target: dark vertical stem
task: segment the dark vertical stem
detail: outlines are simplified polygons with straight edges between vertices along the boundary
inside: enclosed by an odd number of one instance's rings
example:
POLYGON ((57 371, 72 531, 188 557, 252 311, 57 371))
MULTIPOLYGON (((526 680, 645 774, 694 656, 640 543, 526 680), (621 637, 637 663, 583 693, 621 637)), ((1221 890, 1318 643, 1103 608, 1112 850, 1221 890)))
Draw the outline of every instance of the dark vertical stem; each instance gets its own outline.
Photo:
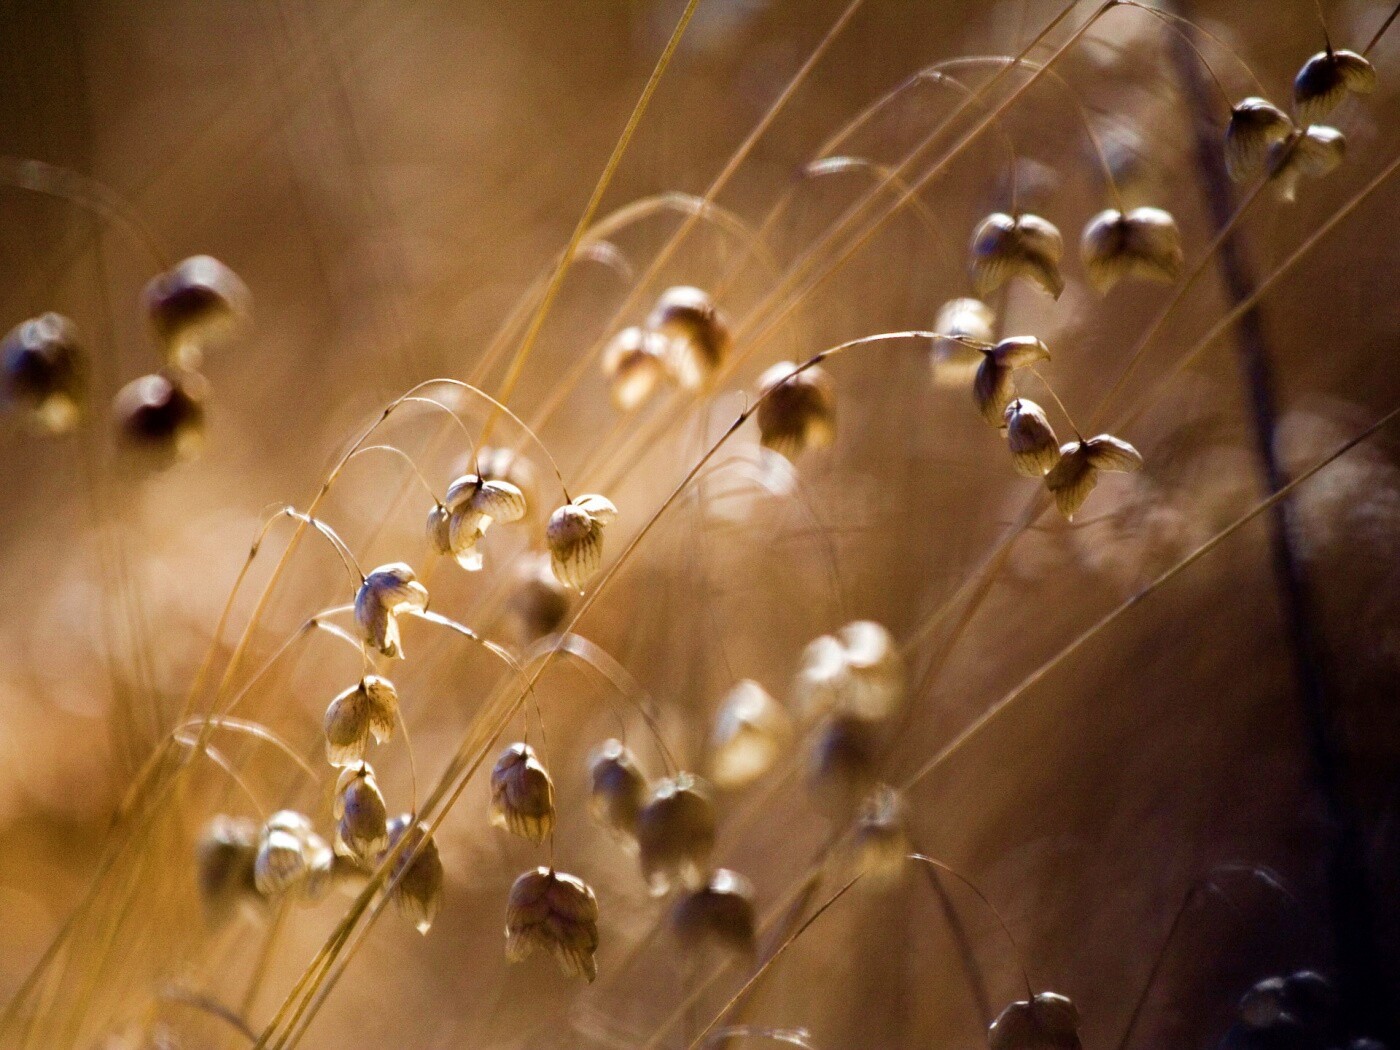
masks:
MULTIPOLYGON (((1387 994, 1374 933, 1373 910, 1358 816, 1349 801, 1333 696, 1329 696, 1325 647, 1316 618, 1312 589, 1297 549, 1298 519, 1292 499, 1282 499, 1270 510, 1270 546, 1282 617, 1304 717, 1313 774, 1332 832, 1331 855, 1324 859, 1338 981, 1345 1020, 1356 1030, 1390 1040, 1393 1035, 1393 997, 1387 994)), ((1245 312, 1235 330, 1237 353, 1243 376, 1260 468, 1269 493, 1278 492, 1289 480, 1278 460, 1276 444, 1278 409, 1275 381, 1262 313, 1257 306, 1245 312)), ((1213 119, 1213 96, 1186 42, 1178 40, 1173 42, 1175 64, 1193 108, 1199 176, 1215 225, 1222 226, 1234 211, 1233 190, 1222 165, 1219 123, 1213 119)), ((1249 298, 1257 284, 1239 234, 1224 241, 1217 257, 1225 294, 1234 305, 1249 298)), ((1176 0, 1180 14, 1190 17, 1190 0, 1176 0)))

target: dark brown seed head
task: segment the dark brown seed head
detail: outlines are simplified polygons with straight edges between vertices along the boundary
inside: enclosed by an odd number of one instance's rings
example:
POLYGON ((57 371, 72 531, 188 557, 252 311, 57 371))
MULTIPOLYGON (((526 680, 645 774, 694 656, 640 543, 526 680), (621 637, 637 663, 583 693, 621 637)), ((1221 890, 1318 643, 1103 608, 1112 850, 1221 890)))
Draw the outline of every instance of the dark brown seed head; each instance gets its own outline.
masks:
POLYGON ((11 330, 0 344, 0 369, 0 398, 24 411, 37 426, 51 433, 67 432, 76 424, 81 413, 86 390, 86 363, 73 322, 59 314, 50 312, 22 323, 11 330))

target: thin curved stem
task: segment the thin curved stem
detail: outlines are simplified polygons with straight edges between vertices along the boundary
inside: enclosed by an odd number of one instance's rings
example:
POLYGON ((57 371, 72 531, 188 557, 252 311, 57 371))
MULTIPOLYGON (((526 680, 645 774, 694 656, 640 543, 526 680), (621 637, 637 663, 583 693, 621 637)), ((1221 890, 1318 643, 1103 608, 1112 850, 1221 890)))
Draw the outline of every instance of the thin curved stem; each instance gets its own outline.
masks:
POLYGON ((1134 8, 1151 15, 1174 32, 1196 55, 1229 109, 1233 109, 1234 103, 1222 80, 1192 37, 1191 33, 1197 33, 1213 42, 1232 56, 1249 78, 1258 97, 1265 97, 1265 91, 1259 79, 1247 62, 1217 36, 1207 31, 1188 18, 1149 5, 1138 0, 1118 0, 1118 6, 1134 8))
POLYGON ((371 452, 387 452, 395 454, 408 463, 414 474, 436 506, 442 506, 442 501, 437 495, 431 484, 426 478, 417 464, 409 454, 396 446, 387 444, 377 444, 362 447, 352 454, 347 463, 361 456, 371 452))

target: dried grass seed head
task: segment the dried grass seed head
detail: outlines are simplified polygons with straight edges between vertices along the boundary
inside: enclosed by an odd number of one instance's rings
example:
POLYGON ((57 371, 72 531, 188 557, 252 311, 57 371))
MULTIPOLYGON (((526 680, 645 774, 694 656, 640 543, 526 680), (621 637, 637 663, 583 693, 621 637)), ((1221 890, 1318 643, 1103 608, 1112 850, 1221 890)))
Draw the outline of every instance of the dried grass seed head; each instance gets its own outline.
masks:
POLYGON ((206 917, 212 925, 221 925, 241 906, 261 903, 255 876, 255 866, 258 853, 259 827, 256 822, 245 818, 217 815, 204 828, 196 848, 197 877, 200 896, 206 917))
POLYGON ((1326 117, 1348 94, 1369 95, 1378 88, 1378 77, 1372 64, 1362 55, 1350 50, 1334 50, 1330 47, 1310 57, 1300 69, 1294 81, 1294 101, 1300 122, 1305 125, 1316 123, 1326 117))
POLYGON ((861 874, 878 885, 888 885, 899 879, 906 868, 907 857, 911 850, 906 824, 906 805, 902 795, 889 785, 880 784, 861 804, 852 843, 857 867, 861 874))
POLYGON ((972 272, 977 294, 983 298, 1016 276, 1024 277, 1053 297, 1057 299, 1065 288, 1059 265, 1063 254, 1063 240, 1059 231, 1052 223, 1036 215, 1025 213, 1013 217, 1004 213, 993 213, 976 228, 971 242, 972 272))
POLYGON ((646 780, 633 753, 619 740, 609 739, 593 751, 589 762, 590 784, 590 806, 593 817, 614 832, 630 840, 635 839, 639 814, 646 802, 647 792, 646 780))
POLYGON ((1028 367, 1050 358, 1049 350, 1041 340, 1032 336, 1016 336, 1004 339, 982 353, 982 361, 973 380, 973 399, 985 420, 993 426, 1002 427, 1005 410, 1015 396, 1014 371, 1019 368, 1028 367))
POLYGON ((601 360, 601 368, 608 382, 613 403, 620 411, 629 412, 643 405, 670 375, 668 357, 669 340, 664 334, 633 325, 618 332, 605 347, 601 360))
POLYGON ((806 783, 809 795, 816 808, 838 826, 846 824, 857 812, 863 801, 878 784, 879 755, 882 741, 879 725, 848 713, 835 713, 826 717, 813 733, 809 743, 806 783))
POLYGON ((1265 99, 1253 96, 1244 99, 1232 108, 1225 136, 1225 160, 1228 173, 1235 182, 1242 182, 1253 178, 1266 170, 1271 150, 1278 144, 1288 139, 1294 130, 1293 122, 1281 109, 1265 99))
POLYGON ((342 770, 337 783, 332 813, 337 822, 335 853, 365 864, 372 862, 388 845, 387 814, 386 804, 371 767, 365 762, 342 770))
POLYGON ((726 695, 719 706, 711 739, 710 771, 713 782, 722 789, 737 789, 751 784, 769 770, 787 750, 793 739, 792 720, 785 709, 757 682, 747 679, 739 682, 726 695))
POLYGON ((1014 468, 1021 474, 1028 477, 1043 477, 1055 467, 1060 458, 1060 445, 1043 408, 1027 398, 1016 398, 1007 405, 1004 415, 1008 447, 1012 455, 1014 468))
POLYGON ((327 708, 323 723, 328 761, 335 766, 348 766, 364 760, 371 739, 381 744, 393 736, 398 716, 398 701, 395 688, 388 679, 373 674, 364 676, 360 682, 337 695, 327 708))
POLYGON ((203 446, 209 385, 203 376, 195 372, 172 368, 140 377, 124 385, 115 396, 112 410, 122 448, 150 468, 159 469, 194 458, 203 446))
POLYGON ((642 873, 653 895, 663 895, 676 885, 695 887, 703 885, 716 835, 716 817, 709 787, 704 781, 683 771, 673 778, 660 780, 653 786, 645 803, 637 815, 636 832, 642 873))
POLYGON ((1081 255, 1091 282, 1100 293, 1106 292, 1123 277, 1136 277, 1170 284, 1180 276, 1184 258, 1179 229, 1173 217, 1167 211, 1153 207, 1137 207, 1125 213, 1114 209, 1107 209, 1094 216, 1086 226, 1081 239, 1081 255))
POLYGON ((388 848, 393 849, 406 834, 410 838, 395 860, 392 876, 397 882, 393 891, 393 898, 401 914, 414 925, 420 934, 427 934, 443 902, 444 870, 436 843, 424 823, 414 821, 411 814, 401 814, 388 824, 388 848))
POLYGON ((59 314, 48 312, 17 325, 7 334, 0 346, 0 369, 0 396, 6 404, 18 407, 42 430, 56 434, 70 431, 80 419, 85 400, 87 381, 87 365, 74 322, 59 314))
POLYGON ((506 918, 506 957, 513 962, 524 959, 537 949, 549 951, 567 975, 584 977, 591 983, 597 976, 594 954, 598 945, 598 905, 592 889, 580 878, 540 866, 517 877, 510 890, 506 918))
POLYGON ((1270 151, 1269 159, 1278 198, 1286 202, 1293 202, 1303 179, 1320 179, 1335 170, 1345 157, 1346 139, 1339 130, 1322 125, 1311 125, 1304 130, 1273 146, 1270 151))
POLYGON ((804 649, 793 688, 797 709, 804 719, 811 721, 833 711, 872 721, 882 721, 897 712, 904 697, 904 667, 893 638, 883 626, 872 621, 855 621, 844 626, 836 634, 818 637, 804 649))
POLYGON ((490 818, 492 824, 534 842, 540 842, 552 832, 555 822, 554 786, 551 778, 531 746, 518 741, 506 748, 497 760, 490 778, 491 807, 490 818))
POLYGON ((818 365, 798 372, 795 364, 785 361, 777 363, 763 372, 758 381, 758 395, 762 398, 758 406, 757 419, 762 445, 792 460, 808 447, 828 447, 835 439, 835 390, 830 375, 818 365))
POLYGON ((1070 521, 1097 484, 1098 474, 1103 471, 1122 472, 1137 472, 1143 465, 1143 459, 1136 449, 1127 442, 1108 434, 1102 434, 1087 440, 1070 442, 1062 446, 1060 460, 1045 477, 1046 486, 1052 494, 1059 510, 1070 521))
POLYGON ((228 338, 245 326, 251 311, 251 294, 242 280, 223 263, 207 255, 189 257, 149 281, 141 296, 153 332, 170 363, 183 368, 199 367, 204 347, 228 338))
POLYGON ((443 502, 430 511, 427 526, 428 535, 435 550, 440 554, 453 557, 462 568, 469 572, 482 569, 483 559, 477 545, 493 522, 509 524, 522 520, 527 510, 526 497, 520 488, 508 481, 488 478, 475 474, 467 474, 458 478, 449 486, 443 502))
POLYGON ((528 645, 559 630, 568 616, 572 603, 572 591, 557 579, 551 569, 548 557, 531 555, 521 559, 517 569, 517 578, 508 603, 510 616, 520 641, 528 645))
POLYGON ((704 389, 727 358, 731 344, 729 323, 710 295, 701 289, 689 286, 676 286, 668 289, 661 294, 647 320, 646 327, 666 338, 667 355, 672 373, 681 387, 687 390, 704 389))
POLYGON ((1016 1001, 1007 1006, 989 1027, 988 1038, 990 1050, 1082 1050, 1078 1031, 1080 1020, 1078 1010, 1067 997, 1051 992, 1037 993, 1030 1001, 1016 1001))
POLYGON ((401 658, 403 654, 397 617, 405 612, 426 610, 429 598, 426 588, 417 581, 414 571, 407 563, 397 562, 380 566, 367 575, 357 592, 354 605, 356 621, 366 642, 376 651, 389 658, 401 658))
POLYGON ((757 924, 754 887, 747 878, 732 870, 721 868, 713 872, 704 886, 685 893, 677 899, 670 913, 671 926, 681 943, 691 950, 711 946, 726 954, 749 958, 755 954, 757 924))
POLYGON ((991 344, 995 342, 995 313, 979 299, 965 297, 948 301, 939 309, 933 330, 938 333, 932 341, 932 367, 935 384, 947 387, 964 387, 972 381, 983 358, 981 349, 968 343, 991 344))
POLYGON ((315 833, 308 817, 296 811, 282 810, 271 815, 260 830, 254 868, 255 885, 259 893, 270 898, 295 890, 314 899, 328 884, 335 856, 321 837, 315 833))
POLYGON ((551 557, 551 568, 559 581, 581 592, 586 584, 602 568, 603 530, 617 515, 617 508, 605 497, 595 494, 585 494, 553 511, 546 527, 546 539, 551 557))

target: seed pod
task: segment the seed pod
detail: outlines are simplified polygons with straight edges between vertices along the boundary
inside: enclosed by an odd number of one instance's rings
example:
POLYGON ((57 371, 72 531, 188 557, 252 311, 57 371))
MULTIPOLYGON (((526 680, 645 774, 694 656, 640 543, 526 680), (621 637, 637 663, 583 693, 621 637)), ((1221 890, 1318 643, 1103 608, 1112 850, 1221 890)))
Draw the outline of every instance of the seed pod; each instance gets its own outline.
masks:
POLYGON ((1377 89, 1378 81, 1375 69, 1365 57, 1351 50, 1333 50, 1329 45, 1327 49, 1312 56, 1302 66, 1294 81, 1294 99, 1300 122, 1306 125, 1319 122, 1344 99, 1348 92, 1359 95, 1371 94, 1377 89))
POLYGON ((1045 219, 1029 213, 1015 217, 1002 213, 995 213, 983 220, 974 233, 971 246, 973 279, 979 296, 984 297, 1016 276, 1025 277, 1056 299, 1062 292, 1065 284, 1060 272, 1060 262, 1063 252, 1063 240, 1057 228, 1045 219))
POLYGON ((257 891, 265 897, 274 897, 294 889, 303 888, 316 870, 330 871, 331 852, 322 839, 316 835, 308 818, 296 811, 282 810, 273 814, 260 830, 254 868, 254 878, 257 891))
POLYGON ((701 780, 688 773, 680 773, 675 778, 662 780, 654 785, 646 802, 637 816, 636 829, 642 871, 653 896, 663 895, 675 885, 695 887, 703 884, 715 838, 716 820, 708 786, 701 780))
POLYGON ((1019 473, 1028 477, 1042 477, 1055 467, 1061 457, 1059 443, 1044 411, 1037 403, 1024 398, 1017 398, 1009 403, 1004 414, 1008 446, 1012 454, 1014 466, 1019 473))
POLYGON ((154 469, 161 469, 178 461, 191 459, 198 453, 203 443, 209 383, 196 372, 168 369, 133 380, 119 390, 113 401, 113 413, 123 447, 154 469))
POLYGON ((380 566, 367 575, 357 593, 355 601, 355 618, 365 640, 373 648, 386 657, 401 658, 402 652, 397 617, 407 611, 424 611, 427 607, 429 597, 426 588, 418 582, 412 568, 405 563, 397 562, 380 566))
POLYGON ((1272 147, 1269 158, 1277 195, 1283 202, 1294 202, 1302 179, 1319 179, 1336 169, 1344 158, 1346 143, 1344 136, 1334 128, 1321 125, 1311 125, 1305 130, 1272 147))
POLYGON ((877 782, 880 736, 878 726, 870 721, 845 713, 833 713, 823 720, 814 733, 809 746, 807 777, 808 792, 817 809, 838 825, 847 823, 857 811, 861 803, 873 790, 877 782))
POLYGON ((539 761, 533 748, 524 743, 514 743, 500 755, 491 775, 491 823, 534 842, 540 842, 552 832, 555 821, 554 790, 552 780, 545 768, 539 761))
POLYGON ((1339 1002, 1337 991, 1326 978, 1314 971, 1304 970, 1295 972, 1284 979, 1284 999, 1288 1012, 1298 1019, 1300 1023, 1315 1029, 1322 1028, 1330 1022, 1339 1002))
POLYGON ((1046 486, 1053 495, 1060 512, 1070 521, 1096 485, 1100 471, 1135 472, 1141 469, 1143 462, 1142 457, 1132 445, 1111 435, 1103 434, 1087 440, 1070 442, 1060 447, 1061 459, 1045 477, 1046 486))
POLYGON ((609 380, 612 401, 620 411, 629 412, 641 406, 654 392, 657 386, 668 377, 668 338, 660 333, 633 326, 622 330, 608 343, 600 360, 604 376, 609 380))
POLYGON ((1280 977, 1272 977, 1257 982, 1241 996, 1237 1009, 1241 1022, 1251 1028, 1260 1029, 1267 1028, 1288 1017, 1285 1007, 1285 980, 1280 977))
POLYGON ((415 823, 410 814, 402 814, 388 824, 388 848, 393 849, 406 834, 411 838, 396 858, 391 878, 398 880, 392 895, 401 914, 413 924, 421 935, 428 932, 441 906, 444 881, 444 870, 436 843, 422 822, 415 823))
POLYGON ((553 575, 547 558, 531 556, 522 560, 517 573, 517 582, 509 600, 509 612, 521 641, 527 644, 554 633, 562 626, 570 610, 572 592, 553 575))
POLYGON ((429 538, 438 553, 452 556, 462 568, 469 572, 482 569, 483 559, 476 546, 494 521, 509 524, 521 520, 527 509, 525 496, 519 488, 507 481, 486 479, 476 474, 465 474, 451 484, 442 503, 430 511, 427 526, 429 538))
POLYGON ((1137 277, 1167 283, 1173 282, 1179 277, 1184 259, 1179 230, 1173 217, 1167 211, 1151 207, 1138 207, 1124 213, 1114 209, 1107 209, 1094 216, 1086 226, 1081 241, 1081 254, 1091 282, 1100 293, 1106 292, 1123 277, 1137 277))
POLYGON ((984 418, 994 426, 1001 427, 1006 408, 1014 396, 1013 371, 1018 368, 1031 366, 1040 361, 1049 360, 1050 354, 1044 343, 1032 336, 1018 336, 1005 339, 981 353, 983 358, 973 382, 973 399, 984 418))
POLYGON ((704 886, 686 893, 678 898, 670 913, 671 925, 679 940, 689 949, 696 950, 708 945, 742 958, 752 957, 755 951, 756 933, 756 913, 753 887, 749 880, 737 872, 721 868, 714 871, 704 886))
POLYGON ((962 340, 989 345, 995 342, 994 332, 995 316, 992 310, 980 300, 971 298, 957 298, 946 303, 940 308, 933 328, 938 335, 932 340, 932 362, 934 382, 945 387, 964 387, 972 381, 983 358, 981 349, 962 340))
POLYGON ((827 447, 833 442, 835 435, 835 401, 834 386, 828 373, 819 366, 813 366, 794 375, 797 366, 789 362, 780 362, 767 369, 758 380, 759 401, 757 416, 761 445, 793 460, 807 447, 827 447))
POLYGON ((76 326, 67 317, 50 312, 21 323, 9 332, 0 345, 3 373, 0 377, 0 399, 21 409, 39 429, 55 434, 67 432, 75 426, 81 414, 86 392, 86 360, 78 342, 76 326))
POLYGON ((1051 992, 1043 992, 1035 995, 1031 1001, 1015 1001, 1005 1008, 989 1028, 988 1039, 990 1050, 1082 1050, 1078 1032, 1080 1020, 1077 1009, 1068 998, 1051 992))
POLYGON ((386 806, 372 769, 366 762, 343 770, 337 783, 333 814, 338 823, 335 841, 335 853, 363 863, 369 863, 387 847, 388 839, 386 806))
POLYGON ((609 739, 597 748, 590 758, 590 808, 595 819, 616 833, 630 839, 636 836, 638 815, 646 801, 647 792, 645 779, 633 754, 626 746, 616 739, 609 739))
POLYGON ((546 540, 550 551, 552 570, 559 581, 580 591, 601 567, 603 546, 603 530, 617 515, 617 508, 602 495, 586 494, 553 511, 546 528, 546 540))
POLYGON ((245 324, 250 312, 251 296, 246 286, 232 270, 214 258, 201 255, 185 259, 170 270, 155 276, 145 287, 142 298, 153 332, 171 364, 186 369, 200 366, 204 346, 228 337, 245 324))
POLYGON ((206 826, 197 846, 197 871, 199 891, 206 916, 211 925, 220 925, 228 919, 239 905, 260 903, 254 872, 258 849, 259 828, 256 822, 247 819, 218 815, 206 826))
POLYGON ((506 915, 507 959, 521 961, 538 948, 550 951, 566 974, 585 977, 591 983, 597 976, 594 954, 598 944, 598 905, 592 889, 579 878, 543 866, 518 876, 510 891, 506 915))
POLYGON ((889 885, 898 879, 905 869, 910 848, 906 826, 906 808, 902 796, 888 785, 880 785, 862 802, 853 839, 853 848, 858 869, 863 876, 879 885, 889 885))
POLYGON ((758 682, 746 679, 735 685, 720 704, 711 741, 710 771, 714 783, 722 788, 735 789, 749 785, 769 770, 786 750, 793 736, 791 717, 758 682))
POLYGON ((1225 159, 1229 176, 1238 183, 1252 178, 1264 171, 1270 152, 1277 144, 1287 140, 1294 130, 1292 121, 1281 109, 1264 99, 1257 97, 1249 97, 1233 107, 1225 135, 1225 159))
POLYGON ((360 682, 337 695, 325 711, 324 724, 328 762, 336 766, 350 766, 363 760, 371 738, 382 744, 393 736, 398 716, 398 703, 396 691, 388 679, 375 675, 366 675, 360 682))
POLYGON ((728 322, 709 294, 698 288, 678 285, 662 293, 647 320, 646 327, 665 338, 671 370, 681 388, 692 391, 704 388, 727 358, 731 342, 728 322))
POLYGON ((885 628, 871 621, 856 621, 844 626, 835 635, 819 637, 805 648, 793 688, 795 702, 802 717, 810 721, 834 711, 870 721, 884 720, 896 712, 903 700, 904 668, 893 639, 885 628))

